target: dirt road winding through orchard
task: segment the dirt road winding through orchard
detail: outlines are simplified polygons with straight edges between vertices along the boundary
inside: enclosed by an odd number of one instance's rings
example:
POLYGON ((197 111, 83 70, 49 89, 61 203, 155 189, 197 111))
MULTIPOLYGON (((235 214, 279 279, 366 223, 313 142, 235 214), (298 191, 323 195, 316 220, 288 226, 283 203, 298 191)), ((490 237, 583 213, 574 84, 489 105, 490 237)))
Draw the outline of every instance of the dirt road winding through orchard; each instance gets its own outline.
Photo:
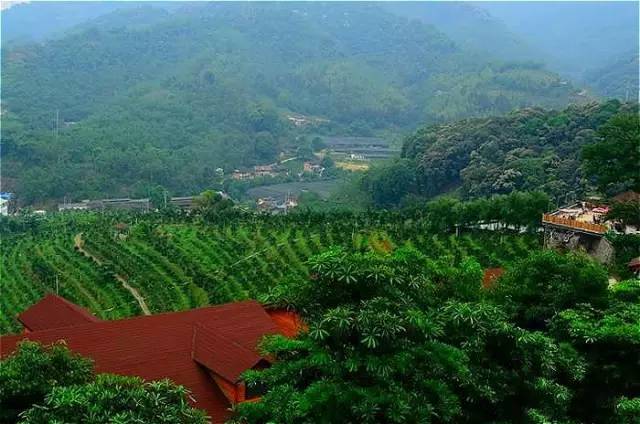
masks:
MULTIPOLYGON (((151 311, 146 304, 144 298, 137 289, 128 284, 127 279, 122 275, 114 273, 115 279, 119 281, 125 289, 129 291, 136 300, 144 315, 151 315, 151 311)), ((93 261, 98 265, 102 265, 102 260, 84 248, 84 241, 82 237, 82 233, 78 233, 74 238, 74 245, 76 250, 93 261)))

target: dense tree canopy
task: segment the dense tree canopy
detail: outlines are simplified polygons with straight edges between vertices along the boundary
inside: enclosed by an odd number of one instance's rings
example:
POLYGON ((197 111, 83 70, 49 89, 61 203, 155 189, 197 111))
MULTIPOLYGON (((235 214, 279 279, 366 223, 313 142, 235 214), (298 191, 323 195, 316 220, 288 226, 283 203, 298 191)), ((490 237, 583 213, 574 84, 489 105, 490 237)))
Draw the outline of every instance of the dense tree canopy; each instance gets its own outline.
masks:
POLYGON ((629 343, 619 355, 633 355, 634 332, 627 336, 621 331, 638 317, 634 303, 637 297, 637 283, 621 283, 620 288, 608 295, 604 270, 585 257, 564 256, 550 251, 538 254, 514 266, 498 284, 498 290, 488 296, 480 287, 481 269, 475 261, 466 261, 456 268, 428 260, 413 250, 399 249, 390 255, 352 254, 336 249, 313 258, 309 280, 292 279, 277 286, 264 300, 273 304, 298 309, 308 323, 308 330, 293 341, 278 337, 267 339, 262 347, 279 361, 267 371, 247 373, 249 384, 264 384, 269 390, 261 402, 241 405, 238 418, 257 423, 278 422, 369 422, 428 423, 546 422, 571 423, 588 415, 578 408, 581 402, 592 402, 593 422, 611 423, 616 413, 635 418, 633 397, 639 395, 635 377, 639 364, 628 356, 613 369, 601 369, 598 364, 609 361, 617 343, 607 337, 624 337, 629 343), (610 372, 617 379, 607 392, 598 390, 587 377, 602 378, 610 372), (578 320, 606 320, 601 339, 594 327, 583 327, 578 320), (596 351, 584 350, 591 342, 579 333, 598 338, 603 346, 593 346, 596 351), (530 324, 551 321, 550 327, 530 324), (521 324, 520 309, 527 318, 521 324))
POLYGON ((147 423, 170 424, 204 424, 209 422, 203 412, 191 407, 187 400, 188 393, 183 387, 177 386, 168 380, 152 382, 144 382, 141 378, 103 374, 99 374, 93 382, 82 385, 54 387, 42 405, 35 406, 24 413, 20 421, 21 424, 45 424, 57 422, 65 423, 102 424, 120 423, 124 424, 147 423))
POLYGON ((72 353, 64 345, 55 345, 47 349, 37 343, 25 342, 19 345, 17 351, 12 355, 0 362, 0 423, 17 423, 18 414, 36 404, 42 403, 46 395, 56 386, 81 385, 90 381, 93 377, 93 363, 88 360, 72 353))
MULTIPOLYGON (((589 177, 603 174, 606 183, 616 181, 628 187, 637 184, 638 142, 637 106, 612 101, 605 103, 570 107, 561 111, 547 111, 539 109, 523 109, 501 117, 467 120, 447 124, 427 126, 405 139, 402 155, 414 172, 403 172, 417 182, 413 185, 407 184, 410 194, 430 197, 456 189, 464 197, 476 197, 520 191, 540 190, 550 195, 558 203, 565 203, 586 193, 590 187, 589 177), (590 146, 585 148, 585 158, 593 157, 593 166, 587 160, 587 173, 582 172, 580 153, 583 146, 590 146), (610 138, 610 142, 597 142, 602 138, 610 138), (606 166, 603 161, 616 157, 606 166)), ((408 192, 400 187, 396 193, 377 189, 378 185, 383 187, 387 173, 395 174, 396 165, 391 165, 389 171, 373 170, 365 181, 371 195, 380 204, 399 203, 408 192), (384 194, 383 200, 375 198, 384 194)))
POLYGON ((189 392, 169 381, 145 382, 140 378, 101 374, 94 377, 92 361, 73 353, 63 343, 46 347, 34 342, 27 341, 19 344, 16 352, 0 362, 0 418, 3 423, 39 424, 62 423, 107 424, 162 423, 203 424, 208 421, 202 412, 191 407, 187 400, 189 392))
POLYGON ((585 169, 587 176, 595 179, 601 191, 605 193, 616 193, 630 189, 640 191, 640 120, 637 110, 635 113, 621 114, 613 117, 597 131, 600 139, 597 143, 584 146, 582 151, 585 169))
POLYGON ((134 8, 107 15, 57 39, 3 48, 3 173, 25 204, 66 197, 73 199, 110 196, 147 196, 150 187, 161 185, 177 195, 191 195, 211 186, 215 168, 233 169, 273 161, 281 151, 296 152, 299 133, 328 133, 364 135, 373 131, 413 128, 417 125, 470 116, 503 113, 515 108, 537 104, 558 107, 577 99, 574 88, 540 66, 513 63, 506 66, 456 44, 432 26, 400 17, 376 5, 330 4, 199 4, 192 4, 171 13, 151 7, 134 8), (289 124, 288 117, 303 116, 310 123, 304 129, 289 124))

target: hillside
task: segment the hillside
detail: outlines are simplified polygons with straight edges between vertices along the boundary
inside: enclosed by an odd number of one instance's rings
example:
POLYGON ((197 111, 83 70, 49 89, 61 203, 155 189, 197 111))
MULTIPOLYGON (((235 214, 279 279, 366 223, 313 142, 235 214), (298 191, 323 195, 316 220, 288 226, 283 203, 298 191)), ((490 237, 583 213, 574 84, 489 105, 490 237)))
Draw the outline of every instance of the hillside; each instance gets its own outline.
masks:
POLYGON ((465 120, 443 125, 427 126, 408 138, 403 147, 403 157, 410 161, 411 167, 416 173, 417 193, 428 196, 432 196, 457 188, 464 197, 484 196, 499 193, 508 193, 515 190, 543 190, 561 203, 579 196, 588 188, 588 177, 581 173, 580 151, 583 146, 597 140, 596 130, 616 113, 637 111, 633 104, 624 104, 617 101, 611 101, 606 103, 581 106, 572 106, 564 110, 545 110, 537 108, 524 109, 499 117, 465 120))
POLYGON ((501 20, 511 32, 527 41, 529 45, 543 53, 550 68, 577 81, 583 79, 588 72, 612 64, 618 58, 630 51, 637 52, 640 38, 638 23, 639 6, 637 2, 612 1, 614 2, 478 2, 477 6, 484 9, 494 17, 501 20))
POLYGON ((8 295, 0 297, 0 335, 18 329, 14 316, 48 292, 57 291, 64 297, 88 308, 99 317, 109 319, 141 314, 187 309, 199 306, 256 297, 283 279, 295 276, 305 279, 308 274, 308 258, 333 246, 341 246, 349 251, 370 251, 385 253, 405 245, 415 247, 430 257, 458 264, 464 257, 474 257, 484 266, 502 266, 540 246, 537 236, 473 232, 455 238, 438 219, 419 218, 409 222, 402 215, 378 214, 291 215, 287 217, 253 216, 218 217, 211 223, 186 218, 151 215, 141 217, 79 213, 54 216, 43 221, 26 220, 3 221, 3 246, 0 290, 8 295))
POLYGON ((546 58, 544 53, 531 46, 528 39, 515 33, 501 20, 497 18, 476 3, 462 2, 386 2, 383 7, 398 15, 414 20, 418 20, 436 27, 450 38, 460 45, 494 58, 506 61, 533 61, 544 62, 546 58))
POLYGON ((591 86, 597 94, 608 97, 612 97, 622 99, 629 101, 637 100, 640 83, 640 77, 639 73, 640 65, 640 57, 637 51, 620 55, 619 59, 615 60, 608 64, 591 70, 585 74, 585 82, 591 86))
POLYGON ((227 170, 271 161, 277 153, 295 144, 295 134, 307 130, 289 126, 287 116, 297 114, 327 119, 312 131, 363 136, 380 130, 413 129, 417 124, 505 112, 517 107, 540 105, 558 107, 582 99, 570 84, 536 64, 499 63, 456 43, 430 25, 402 18, 377 6, 350 4, 191 4, 173 12, 151 7, 131 8, 104 15, 53 40, 3 49, 3 175, 24 205, 65 197, 76 199, 100 196, 143 195, 159 184, 178 194, 191 194, 207 187, 217 166, 227 170))

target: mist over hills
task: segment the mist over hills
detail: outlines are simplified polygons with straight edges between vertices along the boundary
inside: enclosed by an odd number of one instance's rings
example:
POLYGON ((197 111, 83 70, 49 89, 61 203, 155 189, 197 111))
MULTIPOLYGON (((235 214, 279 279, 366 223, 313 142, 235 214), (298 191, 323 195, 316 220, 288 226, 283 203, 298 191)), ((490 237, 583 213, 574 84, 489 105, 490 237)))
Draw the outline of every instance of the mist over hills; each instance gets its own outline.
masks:
POLYGON ((68 196, 78 198, 105 195, 135 195, 158 183, 178 193, 192 193, 208 186, 215 167, 233 168, 272 161, 280 151, 294 145, 300 132, 367 135, 377 132, 410 130, 419 125, 473 116, 497 114, 532 105, 558 107, 587 99, 570 83, 536 63, 504 62, 454 41, 433 25, 399 16, 375 4, 297 3, 188 3, 174 10, 145 5, 117 10, 75 27, 63 35, 38 43, 19 43, 3 48, 3 173, 27 203, 68 196), (287 123, 291 114, 322 118, 325 124, 300 130, 287 123))

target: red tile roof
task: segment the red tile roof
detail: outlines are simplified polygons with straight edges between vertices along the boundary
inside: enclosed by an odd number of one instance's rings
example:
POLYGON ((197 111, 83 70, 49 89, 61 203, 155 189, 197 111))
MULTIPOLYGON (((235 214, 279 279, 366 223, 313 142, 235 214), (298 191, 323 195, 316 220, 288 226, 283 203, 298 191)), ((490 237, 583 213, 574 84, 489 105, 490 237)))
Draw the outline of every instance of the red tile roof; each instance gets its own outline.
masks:
POLYGON ((491 288, 495 285, 495 281, 502 276, 504 272, 504 268, 487 268, 484 272, 482 284, 483 288, 487 289, 491 288))
POLYGON ((254 367, 263 359, 254 349, 245 347, 234 341, 200 325, 194 326, 193 347, 192 351, 194 360, 228 381, 232 383, 236 383, 243 372, 254 367))
POLYGON ((52 294, 48 294, 40 301, 18 316, 18 320, 22 323, 25 328, 30 331, 37 331, 72 326, 101 321, 85 309, 68 301, 62 297, 52 294))
MULTIPOLYGON (((262 336, 280 332, 280 328, 270 317, 260 304, 254 301, 241 302, 177 312, 110 321, 84 322, 77 325, 35 331, 24 334, 0 337, 0 358, 14 351, 16 344, 23 339, 35 340, 47 345, 62 340, 75 352, 91 358, 95 361, 96 371, 139 376, 147 380, 167 378, 189 389, 192 393, 194 406, 206 410, 214 423, 223 423, 230 415, 230 403, 209 373, 218 375, 234 383, 243 371, 254 366, 263 359, 256 352, 257 344, 262 336)), ((42 306, 37 303, 35 312, 30 310, 22 314, 30 317, 30 322, 45 322, 36 312, 42 312, 42 306)))

